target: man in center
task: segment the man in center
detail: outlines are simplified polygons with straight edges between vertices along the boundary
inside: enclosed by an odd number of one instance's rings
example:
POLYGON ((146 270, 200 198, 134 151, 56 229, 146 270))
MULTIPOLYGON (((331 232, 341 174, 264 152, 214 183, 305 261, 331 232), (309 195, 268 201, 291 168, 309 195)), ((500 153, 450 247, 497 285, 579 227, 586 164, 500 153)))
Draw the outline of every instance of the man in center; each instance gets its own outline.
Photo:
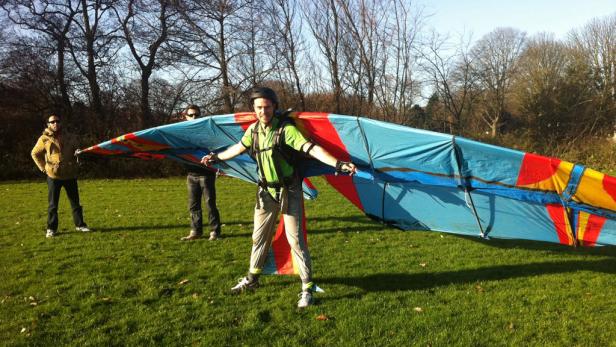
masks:
POLYGON ((248 274, 244 277, 230 290, 235 293, 256 289, 276 228, 278 213, 282 213, 284 221, 285 231, 294 258, 299 268, 299 273, 302 283, 302 290, 299 296, 298 307, 303 308, 313 304, 312 294, 316 287, 312 280, 312 269, 309 251, 304 239, 302 230, 303 206, 302 179, 296 167, 281 153, 280 148, 284 145, 333 167, 339 172, 356 173, 356 168, 354 163, 339 161, 323 148, 309 141, 292 122, 285 121, 278 111, 278 99, 276 93, 270 88, 259 87, 253 89, 250 95, 250 100, 258 120, 247 129, 240 142, 219 153, 212 153, 202 158, 202 163, 208 166, 218 161, 228 160, 250 149, 256 160, 260 179, 254 216, 253 243, 248 274))

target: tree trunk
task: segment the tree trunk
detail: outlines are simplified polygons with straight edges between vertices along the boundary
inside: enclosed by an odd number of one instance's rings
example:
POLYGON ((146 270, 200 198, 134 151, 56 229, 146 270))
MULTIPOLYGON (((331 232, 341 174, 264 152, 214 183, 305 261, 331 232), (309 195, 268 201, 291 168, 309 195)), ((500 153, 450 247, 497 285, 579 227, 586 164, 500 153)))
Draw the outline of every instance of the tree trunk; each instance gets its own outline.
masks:
POLYGON ((101 94, 100 87, 97 81, 97 77, 95 61, 95 54, 96 52, 94 48, 95 37, 90 24, 90 20, 88 12, 88 5, 86 0, 82 0, 82 12, 84 23, 86 45, 87 63, 87 71, 86 76, 90 90, 92 99, 92 107, 96 116, 100 120, 105 121, 105 117, 100 94, 101 94))
POLYGON ((141 78, 141 90, 140 107, 142 116, 141 119, 141 129, 150 128, 153 124, 152 113, 149 104, 149 79, 152 71, 143 71, 141 78))
POLYGON ((70 121, 72 117, 72 107, 65 78, 64 56, 65 52, 65 43, 63 39, 58 40, 57 56, 58 63, 57 70, 57 74, 56 78, 58 82, 61 94, 62 102, 62 116, 66 117, 70 121))
POLYGON ((228 67, 226 55, 224 24, 223 20, 219 20, 220 30, 219 42, 220 56, 220 63, 222 79, 222 86, 223 110, 224 113, 233 113, 233 106, 231 98, 230 93, 232 89, 228 73, 228 67))

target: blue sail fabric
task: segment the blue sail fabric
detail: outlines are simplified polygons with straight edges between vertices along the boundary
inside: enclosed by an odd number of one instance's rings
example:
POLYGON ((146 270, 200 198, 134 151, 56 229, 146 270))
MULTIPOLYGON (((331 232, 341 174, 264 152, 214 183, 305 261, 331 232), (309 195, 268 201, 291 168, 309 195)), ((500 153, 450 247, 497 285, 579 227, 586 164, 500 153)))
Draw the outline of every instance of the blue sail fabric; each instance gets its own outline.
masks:
MULTIPOLYGON (((450 135, 437 133, 364 118, 324 113, 303 112, 291 114, 297 127, 310 139, 323 147, 339 159, 354 162, 361 170, 354 176, 334 175, 334 169, 318 163, 312 163, 304 172, 306 176, 324 176, 328 182, 362 211, 373 218, 407 230, 431 230, 466 235, 477 235, 497 238, 534 240, 572 245, 616 245, 616 178, 585 167, 557 159, 495 146, 450 135)), ((153 128, 125 135, 89 148, 82 151, 89 154, 131 156, 147 159, 167 158, 197 164, 202 156, 212 151, 218 152, 238 142, 245 131, 256 119, 251 112, 210 117, 153 128)), ((245 154, 215 166, 227 175, 253 182, 257 181, 257 169, 253 158, 245 154)))

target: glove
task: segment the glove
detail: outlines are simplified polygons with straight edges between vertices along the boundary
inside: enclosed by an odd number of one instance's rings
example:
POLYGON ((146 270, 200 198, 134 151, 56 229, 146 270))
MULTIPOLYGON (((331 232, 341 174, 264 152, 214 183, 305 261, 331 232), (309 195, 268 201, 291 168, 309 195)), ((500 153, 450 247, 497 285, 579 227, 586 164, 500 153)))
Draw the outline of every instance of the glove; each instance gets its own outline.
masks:
POLYGON ((354 170, 348 169, 348 167, 354 165, 350 162, 347 162, 338 160, 336 163, 336 175, 343 173, 347 173, 352 174, 354 170))
POLYGON ((220 162, 220 160, 217 154, 213 152, 210 153, 202 158, 201 163, 207 166, 209 166, 217 162, 220 162))

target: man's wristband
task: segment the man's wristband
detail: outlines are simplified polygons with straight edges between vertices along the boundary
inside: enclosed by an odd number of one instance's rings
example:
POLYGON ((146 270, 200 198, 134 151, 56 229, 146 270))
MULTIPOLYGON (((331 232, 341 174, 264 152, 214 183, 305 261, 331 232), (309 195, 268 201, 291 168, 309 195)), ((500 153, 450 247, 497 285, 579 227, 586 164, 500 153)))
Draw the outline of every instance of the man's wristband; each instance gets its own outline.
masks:
POLYGON ((221 161, 217 154, 213 152, 212 151, 209 155, 210 157, 209 161, 212 163, 216 163, 221 161))
POLYGON ((335 166, 336 172, 336 174, 345 173, 349 172, 348 170, 344 169, 343 168, 344 165, 350 164, 350 162, 342 161, 338 160, 336 163, 336 168, 335 166))

